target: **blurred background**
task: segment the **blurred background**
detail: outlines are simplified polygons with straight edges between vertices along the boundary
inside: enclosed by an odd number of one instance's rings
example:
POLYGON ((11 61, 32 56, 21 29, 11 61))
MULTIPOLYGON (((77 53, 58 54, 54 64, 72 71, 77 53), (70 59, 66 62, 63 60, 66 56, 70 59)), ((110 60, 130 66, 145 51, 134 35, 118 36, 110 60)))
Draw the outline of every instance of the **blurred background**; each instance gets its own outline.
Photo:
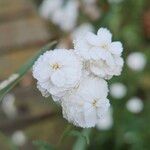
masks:
MULTIPOLYGON (((109 81, 110 89, 109 97, 112 107, 105 119, 94 128, 90 134, 90 144, 82 147, 83 142, 77 141, 77 137, 70 137, 65 139, 61 146, 62 150, 80 149, 97 150, 150 150, 149 142, 150 138, 150 49, 150 0, 0 0, 0 82, 6 79, 18 69, 25 62, 33 56, 40 48, 54 39, 59 40, 57 47, 66 48, 72 48, 72 39, 81 34, 87 31, 91 31, 96 32, 99 27, 107 27, 113 34, 113 40, 118 40, 122 42, 124 46, 123 58, 125 62, 122 74, 118 77, 114 77, 109 81)), ((0 105, 0 150, 7 150, 17 149, 24 150, 37 150, 36 146, 31 142, 35 140, 43 140, 54 145, 56 145, 60 136, 68 123, 62 117, 60 108, 54 105, 51 99, 42 97, 40 93, 36 88, 35 81, 30 70, 11 92, 6 95, 0 105)))

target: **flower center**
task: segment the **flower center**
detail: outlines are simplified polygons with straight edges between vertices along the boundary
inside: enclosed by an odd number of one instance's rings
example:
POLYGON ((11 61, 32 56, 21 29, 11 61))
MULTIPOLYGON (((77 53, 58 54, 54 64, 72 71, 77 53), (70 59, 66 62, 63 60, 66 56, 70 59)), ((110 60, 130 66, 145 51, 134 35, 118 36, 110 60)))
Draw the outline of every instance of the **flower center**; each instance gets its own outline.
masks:
POLYGON ((96 107, 97 101, 95 99, 92 103, 93 106, 96 107))
POLYGON ((60 69, 60 65, 57 63, 53 64, 51 66, 53 70, 57 70, 60 69))
POLYGON ((100 48, 106 49, 104 50, 108 50, 108 45, 104 44, 100 46, 102 47, 100 48))

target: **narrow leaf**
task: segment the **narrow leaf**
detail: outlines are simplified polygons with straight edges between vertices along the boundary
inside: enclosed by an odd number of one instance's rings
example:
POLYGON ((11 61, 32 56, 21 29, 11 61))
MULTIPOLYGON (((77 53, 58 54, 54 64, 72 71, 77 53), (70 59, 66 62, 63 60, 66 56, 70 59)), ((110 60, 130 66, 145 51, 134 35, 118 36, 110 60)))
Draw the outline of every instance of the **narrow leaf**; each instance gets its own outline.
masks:
POLYGON ((36 61, 38 57, 46 51, 50 49, 52 49, 57 45, 55 44, 58 42, 54 41, 44 47, 32 58, 28 61, 17 71, 15 72, 17 73, 12 74, 8 79, 0 83, 0 102, 5 95, 6 94, 14 87, 27 72, 33 65, 35 61, 36 61))

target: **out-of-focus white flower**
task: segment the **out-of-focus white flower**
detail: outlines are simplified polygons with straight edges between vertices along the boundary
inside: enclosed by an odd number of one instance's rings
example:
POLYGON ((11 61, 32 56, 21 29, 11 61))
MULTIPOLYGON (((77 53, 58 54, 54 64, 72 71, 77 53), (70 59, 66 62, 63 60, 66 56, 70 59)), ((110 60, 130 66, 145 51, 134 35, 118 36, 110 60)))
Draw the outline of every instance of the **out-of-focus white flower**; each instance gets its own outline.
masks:
POLYGON ((113 108, 109 108, 107 112, 105 114, 103 118, 98 120, 97 125, 96 125, 99 130, 108 130, 112 127, 113 123, 112 109, 113 108))
POLYGON ((111 84, 110 88, 110 92, 111 96, 113 96, 115 98, 119 99, 123 98, 126 94, 127 93, 127 89, 125 85, 121 83, 115 83, 111 84))
POLYGON ((94 26, 93 28, 92 24, 88 23, 83 23, 85 24, 82 24, 76 28, 73 32, 71 36, 72 36, 72 39, 76 40, 79 36, 83 36, 84 37, 87 32, 93 32, 94 30, 94 26))
POLYGON ((97 35, 96 35, 91 32, 87 32, 83 37, 82 35, 75 39, 74 42, 75 50, 76 54, 83 58, 84 61, 90 61, 88 62, 90 66, 90 68, 89 66, 91 72, 98 76, 106 79, 110 79, 113 75, 120 75, 123 65, 123 59, 120 57, 123 50, 123 48, 121 42, 112 42, 112 35, 109 30, 108 30, 105 28, 100 28, 97 33, 97 35))
POLYGON ((2 105, 1 106, 3 111, 7 116, 8 118, 13 119, 16 117, 17 113, 17 109, 14 103, 15 103, 15 96, 12 94, 8 94, 4 96, 6 97, 3 98, 2 105))
POLYGON ((129 100, 128 101, 126 104, 126 106, 128 110, 129 111, 133 113, 138 113, 142 111, 144 106, 142 100, 141 99, 137 97, 134 97, 129 100))
POLYGON ((54 12, 55 13, 57 10, 58 9, 62 6, 63 2, 63 0, 43 0, 43 1, 39 8, 39 12, 41 16, 47 19, 50 19, 54 12))
POLYGON ((61 29, 65 31, 69 31, 73 30, 74 26, 75 27, 78 15, 78 5, 77 1, 71 0, 72 1, 68 1, 67 4, 60 9, 59 9, 54 13, 52 17, 52 21, 59 26, 60 26, 61 29))
POLYGON ((17 145, 18 146, 22 146, 26 143, 26 139, 27 140, 25 135, 22 131, 18 130, 19 131, 16 131, 13 133, 11 138, 13 143, 17 145))
POLYGON ((130 68, 135 71, 142 71, 144 68, 146 64, 146 59, 143 53, 139 52, 134 52, 130 54, 127 58, 127 64, 129 67, 130 68))
POLYGON ((38 80, 38 84, 45 90, 46 90, 51 94, 55 96, 60 97, 66 93, 64 92, 70 89, 77 85, 79 81, 82 73, 82 65, 74 53, 73 50, 60 49, 56 49, 53 51, 48 51, 39 57, 37 61, 35 63, 33 67, 33 76, 38 80))
POLYGON ((92 127, 94 127, 96 124, 98 119, 101 119, 106 111, 108 110, 109 106, 110 106, 109 101, 106 97, 107 97, 108 91, 107 83, 105 80, 94 77, 88 77, 90 76, 86 77, 85 77, 77 87, 73 90, 63 97, 62 103, 63 115, 67 120, 77 126, 85 128, 92 127))
POLYGON ((59 26, 62 30, 66 31, 70 31, 75 27, 78 15, 78 1, 74 0, 69 0, 66 4, 64 0, 44 0, 40 7, 39 11, 42 17, 49 19, 55 24, 59 26))

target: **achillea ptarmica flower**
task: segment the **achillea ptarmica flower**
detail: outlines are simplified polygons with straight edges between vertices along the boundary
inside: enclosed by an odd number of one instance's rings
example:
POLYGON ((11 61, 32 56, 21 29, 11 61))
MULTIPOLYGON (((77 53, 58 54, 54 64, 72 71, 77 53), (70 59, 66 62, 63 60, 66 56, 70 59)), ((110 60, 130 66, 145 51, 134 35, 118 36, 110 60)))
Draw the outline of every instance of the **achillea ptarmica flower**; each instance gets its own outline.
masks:
POLYGON ((70 0, 66 2, 64 1, 66 0, 44 0, 41 5, 39 9, 39 14, 40 12, 41 16, 52 21, 53 23, 57 25, 64 31, 71 31, 75 26, 77 21, 78 13, 78 1, 74 0, 70 0))
POLYGON ((39 57, 39 58, 35 63, 33 67, 33 75, 37 80, 37 87, 41 92, 43 96, 47 97, 51 95, 54 101, 58 101, 62 107, 63 117, 67 119, 71 123, 79 127, 85 128, 94 127, 98 122, 104 125, 106 123, 111 123, 111 119, 107 117, 104 121, 105 118, 110 105, 108 98, 107 100, 108 91, 108 87, 107 82, 103 79, 109 79, 115 75, 120 75, 123 65, 123 60, 121 56, 122 50, 123 50, 121 42, 111 42, 112 35, 108 29, 102 28, 99 29, 97 35, 96 35, 91 32, 86 32, 93 29, 88 25, 82 27, 82 28, 72 36, 74 39, 74 44, 75 50, 59 49, 55 49, 52 51, 48 51, 39 57))
POLYGON ((65 91, 66 91, 75 86, 79 82, 82 72, 82 65, 81 63, 71 50, 61 49, 57 49, 53 51, 48 51, 39 57, 39 58, 35 63, 33 67, 33 75, 38 81, 38 85, 46 91, 55 96, 61 97, 60 96, 64 95, 65 91))
POLYGON ((77 126, 84 127, 82 128, 90 127, 94 127, 99 119, 103 117, 103 114, 108 110, 110 103, 109 105, 109 100, 107 99, 108 89, 107 82, 104 80, 99 78, 87 76, 87 77, 82 80, 79 85, 79 86, 63 97, 62 103, 63 115, 67 120, 77 126))
POLYGON ((141 99, 137 97, 132 97, 134 98, 129 99, 126 104, 126 108, 129 109, 127 110, 133 113, 140 113, 143 109, 144 105, 141 99))
POLYGON ((134 52, 130 54, 127 58, 127 64, 129 68, 135 71, 142 71, 144 68, 146 64, 146 59, 144 54, 140 52, 134 52))
POLYGON ((117 82, 119 83, 114 83, 110 85, 110 92, 111 96, 117 99, 121 99, 122 98, 126 95, 127 91, 127 87, 122 83, 117 82))
POLYGON ((108 30, 105 28, 100 28, 97 33, 97 35, 91 32, 87 32, 86 35, 82 36, 80 36, 74 40, 74 45, 76 54, 83 58, 84 61, 89 63, 90 67, 89 66, 90 70, 93 74, 105 79, 109 79, 114 75, 120 75, 123 65, 123 59, 121 58, 121 54, 123 50, 123 48, 121 42, 117 41, 116 42, 112 42, 112 35, 109 30, 108 30))

